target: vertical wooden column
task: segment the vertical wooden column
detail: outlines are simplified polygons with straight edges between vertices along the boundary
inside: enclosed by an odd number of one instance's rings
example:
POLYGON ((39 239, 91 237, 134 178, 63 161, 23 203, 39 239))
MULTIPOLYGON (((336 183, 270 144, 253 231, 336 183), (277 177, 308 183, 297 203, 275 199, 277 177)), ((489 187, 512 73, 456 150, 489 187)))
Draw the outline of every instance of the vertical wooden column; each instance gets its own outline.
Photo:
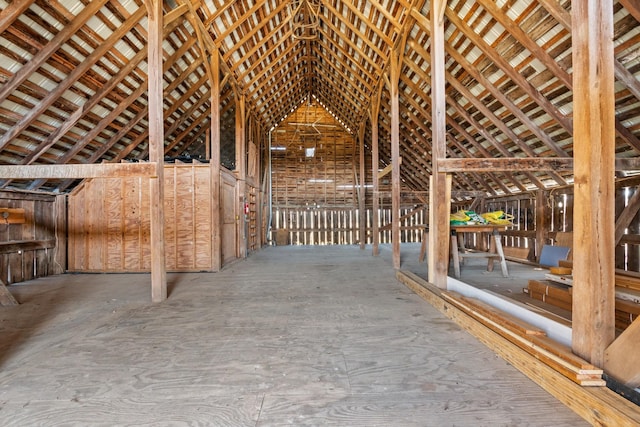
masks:
POLYGON ((147 0, 148 18, 148 86, 149 134, 149 160, 156 163, 156 176, 150 179, 150 221, 152 302, 161 302, 167 298, 167 289, 165 259, 164 224, 164 151, 163 94, 163 2, 159 0, 147 0))
POLYGON ((366 127, 366 121, 363 121, 359 129, 358 137, 359 151, 359 163, 360 161, 359 174, 360 177, 358 191, 359 215, 359 231, 360 249, 364 251, 366 243, 366 211, 365 213, 366 206, 365 202, 366 188, 365 158, 364 139, 366 127))
POLYGON ((211 114, 210 161, 211 183, 212 192, 211 196, 212 202, 212 244, 213 254, 212 267, 213 271, 220 271, 222 262, 221 247, 221 234, 220 171, 221 158, 220 157, 220 73, 219 54, 216 50, 211 57, 212 82, 210 82, 211 86, 211 114))
POLYGON ((550 211, 547 204, 547 194, 545 190, 538 190, 536 194, 536 207, 535 226, 536 236, 535 241, 536 259, 539 263, 543 245, 545 244, 549 229, 550 211))
POLYGON ((238 207, 237 230, 238 241, 237 254, 238 258, 246 258, 247 250, 246 228, 244 210, 244 204, 246 200, 246 160, 247 156, 246 139, 246 124, 245 95, 238 91, 236 98, 236 151, 236 164, 235 171, 237 180, 236 183, 236 192, 239 208, 238 207))
POLYGON ((372 256, 379 256, 379 222, 380 218, 379 193, 379 179, 378 175, 379 161, 379 130, 378 126, 379 122, 379 110, 381 86, 377 99, 372 102, 370 112, 371 116, 372 136, 372 142, 371 140, 372 150, 371 154, 372 160, 372 191, 373 195, 372 204, 372 256))
POLYGON ((615 337, 614 320, 615 293, 614 270, 614 227, 615 123, 613 28, 613 0, 572 0, 572 7, 574 146, 574 173, 575 203, 574 216, 573 323, 572 348, 575 353, 597 366, 603 366, 605 350, 615 337))
MULTIPOLYGON (((398 50, 394 49, 391 54, 390 73, 391 132, 392 194, 392 210, 391 214, 392 230, 393 267, 399 270, 401 261, 400 250, 400 191, 401 187, 400 174, 399 130, 399 83, 402 55, 398 50)), ((405 49, 403 44, 399 49, 405 49)))
POLYGON ((432 169, 433 173, 430 200, 429 246, 428 255, 430 260, 428 273, 429 281, 439 288, 446 289, 447 285, 450 234, 449 223, 451 189, 447 184, 447 177, 445 173, 439 172, 438 160, 446 158, 446 125, 445 60, 444 14, 446 6, 446 0, 431 0, 430 8, 431 42, 431 94, 432 116, 432 169))

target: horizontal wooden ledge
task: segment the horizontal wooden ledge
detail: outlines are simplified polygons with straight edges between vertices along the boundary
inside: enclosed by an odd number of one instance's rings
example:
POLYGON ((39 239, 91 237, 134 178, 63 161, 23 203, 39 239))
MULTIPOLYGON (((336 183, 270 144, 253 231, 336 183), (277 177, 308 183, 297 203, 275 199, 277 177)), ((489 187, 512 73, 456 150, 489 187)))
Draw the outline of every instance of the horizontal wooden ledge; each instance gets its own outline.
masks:
MULTIPOLYGON (((457 172, 484 172, 507 171, 569 171, 573 170, 573 158, 565 157, 514 158, 450 158, 438 159, 437 162, 440 172, 452 173, 457 172)), ((640 158, 615 158, 615 171, 640 171, 640 158)))
POLYGON ((47 249, 51 249, 56 247, 56 242, 54 238, 49 240, 43 240, 21 241, 14 241, 4 242, 0 243, 0 254, 11 253, 22 251, 29 251, 47 249))
POLYGON ((115 163, 81 164, 39 165, 0 165, 0 179, 72 179, 95 178, 122 177, 133 177, 137 176, 156 177, 156 162, 150 162, 148 163, 115 163))

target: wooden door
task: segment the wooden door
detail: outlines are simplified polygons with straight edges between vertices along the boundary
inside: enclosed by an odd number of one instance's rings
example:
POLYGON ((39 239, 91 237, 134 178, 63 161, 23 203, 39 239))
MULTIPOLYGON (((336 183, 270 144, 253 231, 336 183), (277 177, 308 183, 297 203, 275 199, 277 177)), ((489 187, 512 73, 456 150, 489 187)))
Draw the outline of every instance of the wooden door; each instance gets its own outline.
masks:
POLYGON ((220 192, 221 196, 221 243, 222 265, 237 258, 237 232, 236 228, 237 206, 235 202, 236 196, 236 180, 234 176, 225 172, 221 172, 221 188, 220 192))

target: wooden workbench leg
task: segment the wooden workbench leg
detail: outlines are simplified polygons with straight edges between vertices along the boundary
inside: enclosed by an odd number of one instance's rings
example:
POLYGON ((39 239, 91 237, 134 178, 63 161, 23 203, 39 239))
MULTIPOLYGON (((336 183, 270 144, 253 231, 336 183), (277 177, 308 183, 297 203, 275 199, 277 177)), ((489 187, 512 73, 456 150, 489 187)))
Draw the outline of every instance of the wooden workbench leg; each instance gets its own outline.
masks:
MULTIPOLYGON (((496 245, 497 244, 495 243, 500 241, 496 239, 495 240, 494 235, 490 235, 489 242, 489 253, 493 254, 497 253, 496 245)), ((487 270, 488 272, 492 272, 494 268, 494 258, 490 257, 488 257, 487 264, 487 270)), ((483 236, 486 237, 486 235, 483 236)))
POLYGON ((3 282, 0 279, 0 305, 3 306, 11 306, 20 305, 17 301, 12 295, 3 282))
POLYGON ((451 237, 451 241, 450 248, 452 257, 452 261, 454 266, 454 278, 460 278, 460 261, 458 243, 456 232, 452 232, 451 237))
POLYGON ((496 252, 500 257, 500 263, 503 277, 508 277, 508 273, 506 261, 503 249, 502 247, 500 234, 498 232, 494 232, 493 236, 493 240, 495 243, 496 252))

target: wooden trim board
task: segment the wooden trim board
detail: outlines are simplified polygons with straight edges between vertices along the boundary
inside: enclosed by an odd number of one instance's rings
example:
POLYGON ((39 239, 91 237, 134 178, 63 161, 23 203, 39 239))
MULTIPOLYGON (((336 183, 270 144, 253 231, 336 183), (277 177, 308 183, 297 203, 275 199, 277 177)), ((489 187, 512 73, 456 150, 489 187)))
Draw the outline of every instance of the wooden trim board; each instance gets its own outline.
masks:
POLYGON ((488 328, 443 299, 441 290, 413 274, 399 270, 396 274, 397 279, 415 292, 452 320, 473 335, 507 361, 584 419, 594 425, 640 426, 640 408, 607 388, 603 387, 583 387, 575 383, 488 328))

